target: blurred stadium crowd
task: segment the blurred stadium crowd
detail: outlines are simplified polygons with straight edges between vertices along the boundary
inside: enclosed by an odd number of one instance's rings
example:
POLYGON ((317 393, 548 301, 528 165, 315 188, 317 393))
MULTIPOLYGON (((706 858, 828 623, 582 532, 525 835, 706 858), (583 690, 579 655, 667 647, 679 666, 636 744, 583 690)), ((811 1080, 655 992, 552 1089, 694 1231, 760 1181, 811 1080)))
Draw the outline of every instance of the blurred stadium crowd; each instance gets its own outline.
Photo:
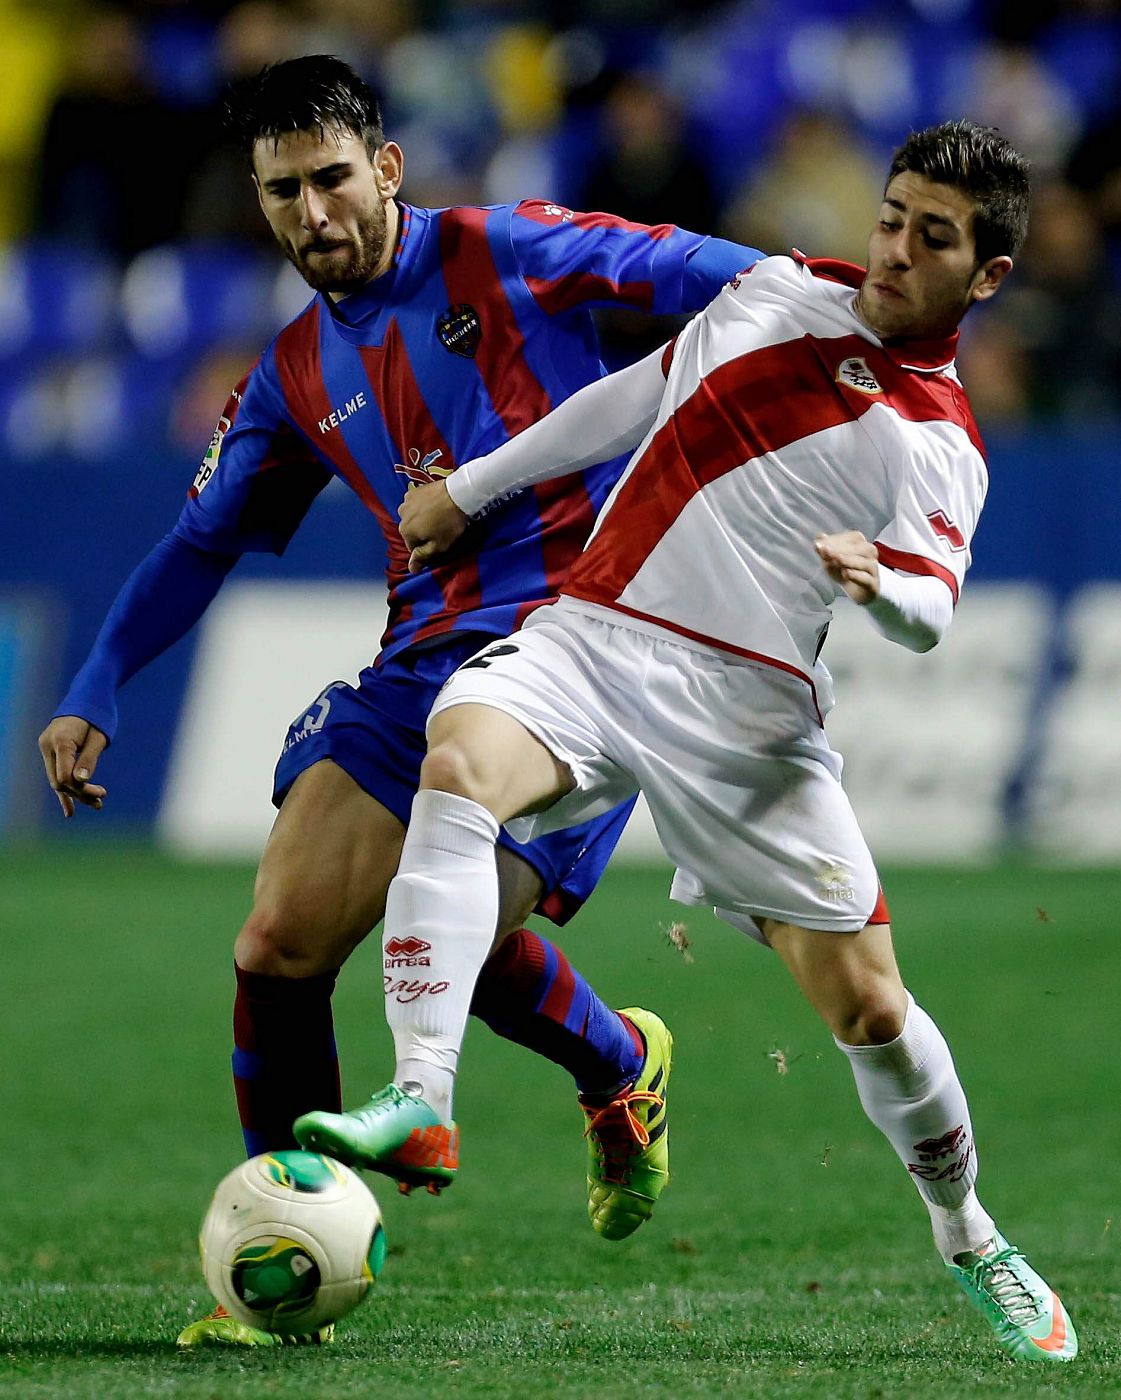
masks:
MULTIPOLYGON (((765 249, 861 259, 887 156, 909 129, 961 114, 998 125, 1033 158, 1038 186, 1031 239, 1003 296, 966 319, 959 362, 990 451, 991 486, 966 608, 940 673, 902 678, 835 629, 830 664, 861 676, 860 701, 836 718, 852 786, 881 854, 975 857, 1006 843, 1101 858, 1120 856, 1121 732, 1100 699, 1121 687, 1121 488, 1116 431, 1121 392, 1121 0, 318 0, 0 0, 0 171, 0 446, 0 840, 58 820, 33 739, 87 649, 121 580, 173 521, 230 388, 310 293, 273 246, 240 155, 225 145, 217 114, 224 84, 285 56, 332 51, 350 60, 382 94, 387 130, 406 150, 405 199, 431 205, 538 197, 721 233, 765 249), (893 719, 878 702, 908 697, 893 719)), ((223 612, 128 685, 112 761, 113 800, 96 829, 159 831, 256 850, 268 817, 268 774, 286 721, 323 679, 364 663, 373 645, 383 547, 375 522, 344 491, 325 490, 283 559, 243 559, 223 612), (251 733, 262 749, 252 763, 244 755, 251 733)), ((676 329, 614 314, 601 326, 609 362, 629 360, 676 329)))
MULTIPOLYGON (((119 452, 122 423, 133 446, 155 441, 193 454, 208 441, 216 406, 274 330, 308 299, 303 283, 279 263, 249 188, 243 158, 225 145, 217 114, 223 84, 279 58, 330 51, 349 59, 382 94, 387 131, 406 149, 405 199, 422 204, 502 201, 536 194, 649 222, 673 221, 766 248, 860 259, 887 154, 907 130, 954 114, 996 124, 1031 156, 1038 180, 1033 228, 1015 283, 992 311, 969 320, 960 363, 983 428, 1047 420, 1077 427, 1117 417, 1121 381, 1121 4, 1116 0, 692 0, 469 0, 138 0, 114 6, 54 0, 0 0, 0 42, 7 92, 0 110, 0 162, 11 197, 0 205, 0 446, 24 461, 64 451, 86 459, 119 452)), ((621 361, 658 342, 665 328, 622 318, 605 325, 610 357, 621 361)))

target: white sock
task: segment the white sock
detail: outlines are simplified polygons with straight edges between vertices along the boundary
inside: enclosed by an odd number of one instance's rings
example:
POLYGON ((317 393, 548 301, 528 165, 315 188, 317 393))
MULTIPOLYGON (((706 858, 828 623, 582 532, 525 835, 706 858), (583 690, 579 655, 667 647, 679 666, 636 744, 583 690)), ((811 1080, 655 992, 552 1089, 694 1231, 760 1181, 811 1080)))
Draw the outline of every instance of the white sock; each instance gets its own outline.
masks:
POLYGON ((486 808, 464 797, 433 790, 421 790, 415 797, 398 872, 388 890, 383 938, 383 962, 387 1020, 393 1035, 397 1060, 394 1081, 420 1093, 446 1122, 450 1122, 454 1077, 476 978, 492 946, 498 914, 498 882, 495 849, 499 826, 486 808))
POLYGON ((908 995, 908 1010, 901 1035, 884 1046, 854 1046, 836 1042, 849 1059, 862 1105, 868 1117, 886 1136, 908 1170, 930 1214, 936 1245, 947 1263, 956 1255, 986 1242, 992 1235, 995 1227, 976 1197, 977 1160, 967 1102, 947 1044, 934 1022, 908 995))

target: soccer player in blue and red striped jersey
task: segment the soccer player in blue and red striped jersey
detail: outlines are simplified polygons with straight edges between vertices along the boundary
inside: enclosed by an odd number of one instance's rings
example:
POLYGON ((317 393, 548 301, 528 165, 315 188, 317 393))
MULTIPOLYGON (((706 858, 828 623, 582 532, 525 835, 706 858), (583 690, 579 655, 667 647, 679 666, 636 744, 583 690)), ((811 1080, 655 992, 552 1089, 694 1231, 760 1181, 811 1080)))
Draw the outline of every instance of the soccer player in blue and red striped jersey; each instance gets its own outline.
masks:
MULTIPOLYGON (((623 465, 617 459, 494 507, 441 569, 409 575, 396 517, 405 492, 490 451, 602 373, 591 310, 621 304, 658 314, 696 311, 759 253, 669 226, 649 227, 536 200, 487 208, 421 209, 398 201, 404 156, 383 134, 374 95, 344 63, 313 56, 273 66, 232 94, 229 109, 248 157, 261 207, 283 251, 318 295, 276 338, 230 397, 178 523, 131 575, 39 745, 66 817, 80 804, 97 809, 106 793, 93 771, 117 726, 117 688, 200 619, 240 554, 255 550, 282 553, 319 491, 339 476, 380 523, 388 546, 389 623, 377 655, 355 687, 337 682, 321 693, 290 729, 276 772, 274 801, 280 810, 261 862, 253 908, 235 943, 234 1076, 247 1149, 252 1153, 292 1146, 291 1122, 308 1109, 340 1106, 330 1001, 339 966, 383 915, 423 757, 426 714, 446 677, 491 639, 505 636, 555 594, 623 465)), ((497 947, 479 980, 472 1010, 500 1033, 558 1062, 573 1074, 592 1125, 590 1157, 596 1228, 612 1239, 635 1228, 654 1203, 626 1200, 630 1168, 643 1152, 626 1099, 668 1074, 669 1036, 653 1013, 610 1011, 554 945, 520 926, 535 907, 562 924, 595 887, 630 807, 532 845, 504 842, 497 947)), ((423 946, 384 949, 386 983, 405 998, 425 983, 423 946)), ((253 1339, 226 1318, 189 1328, 183 1340, 253 1339)), ((455 1174, 455 1143, 436 1144, 436 1183, 455 1174)))

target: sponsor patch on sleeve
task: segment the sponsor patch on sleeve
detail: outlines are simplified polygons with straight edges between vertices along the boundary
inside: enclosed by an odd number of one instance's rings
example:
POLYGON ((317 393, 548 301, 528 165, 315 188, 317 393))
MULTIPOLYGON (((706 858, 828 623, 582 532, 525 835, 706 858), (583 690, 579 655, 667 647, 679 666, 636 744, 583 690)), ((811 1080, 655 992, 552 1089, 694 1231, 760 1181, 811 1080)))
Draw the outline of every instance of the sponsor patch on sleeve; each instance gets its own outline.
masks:
POLYGON ((197 472, 189 494, 191 499, 196 498, 210 481, 217 467, 224 439, 232 424, 234 415, 241 402, 241 394, 235 390, 226 406, 225 411, 218 421, 206 452, 197 472))

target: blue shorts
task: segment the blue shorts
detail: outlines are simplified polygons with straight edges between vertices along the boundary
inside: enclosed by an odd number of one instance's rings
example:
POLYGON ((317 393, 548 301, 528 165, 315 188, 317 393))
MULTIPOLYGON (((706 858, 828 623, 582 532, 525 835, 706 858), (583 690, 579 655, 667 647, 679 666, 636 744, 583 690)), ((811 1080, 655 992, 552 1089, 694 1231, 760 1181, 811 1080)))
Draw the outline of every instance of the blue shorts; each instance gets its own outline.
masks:
MULTIPOLYGON (((404 651, 360 674, 358 688, 340 680, 327 687, 290 727, 274 776, 273 802, 278 808, 298 775, 321 759, 331 759, 368 793, 407 826, 426 748, 425 727, 431 706, 448 676, 495 637, 472 633, 429 648, 404 651)), ((633 807, 633 798, 593 821, 520 844, 502 830, 498 841, 530 864, 541 877, 545 893, 536 911, 563 925, 577 912, 598 882, 633 807)))

